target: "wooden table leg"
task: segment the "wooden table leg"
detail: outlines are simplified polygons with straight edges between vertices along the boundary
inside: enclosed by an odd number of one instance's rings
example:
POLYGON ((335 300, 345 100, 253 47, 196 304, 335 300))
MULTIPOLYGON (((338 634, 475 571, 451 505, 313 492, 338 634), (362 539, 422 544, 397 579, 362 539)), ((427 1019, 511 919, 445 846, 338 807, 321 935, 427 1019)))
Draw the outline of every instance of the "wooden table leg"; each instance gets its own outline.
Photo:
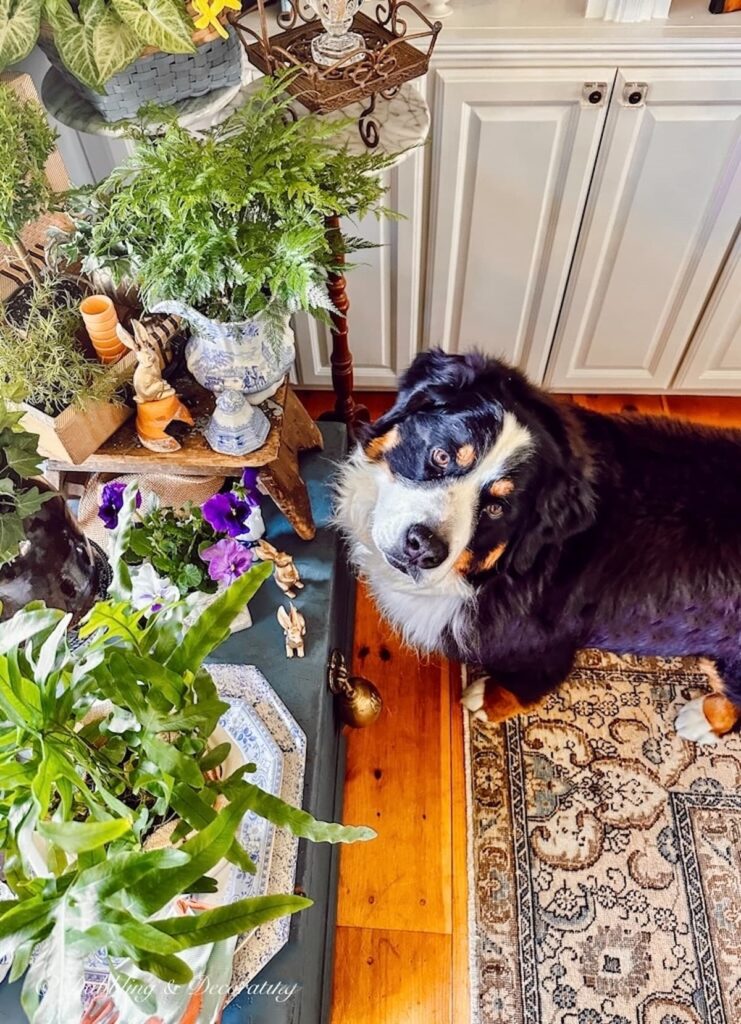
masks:
POLYGON ((320 431, 289 386, 286 396, 280 447, 276 459, 259 470, 259 482, 261 487, 272 499, 285 516, 300 538, 306 540, 314 539, 316 531, 306 485, 299 472, 299 455, 301 451, 323 447, 323 440, 320 431))
MULTIPOLYGON (((353 395, 353 359, 348 340, 348 321, 349 299, 347 295, 345 275, 340 272, 329 274, 328 291, 331 299, 338 312, 331 314, 332 328, 331 327, 332 349, 330 361, 333 386, 336 395, 335 408, 335 416, 346 424, 351 439, 358 424, 369 421, 370 417, 367 408, 355 402, 353 395)), ((339 217, 328 217, 326 222, 328 235, 332 241, 340 232, 339 217)), ((344 264, 344 255, 340 254, 337 258, 337 264, 344 264)))

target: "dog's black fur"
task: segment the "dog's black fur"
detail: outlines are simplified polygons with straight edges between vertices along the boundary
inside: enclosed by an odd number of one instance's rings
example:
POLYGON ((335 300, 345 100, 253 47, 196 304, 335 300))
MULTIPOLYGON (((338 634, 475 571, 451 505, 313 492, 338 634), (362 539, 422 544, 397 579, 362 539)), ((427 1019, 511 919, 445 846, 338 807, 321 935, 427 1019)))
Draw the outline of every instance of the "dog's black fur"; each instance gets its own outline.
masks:
MULTIPOLYGON (((464 472, 452 458, 444 469, 429 463, 431 444, 450 452, 471 443, 478 457, 495 441, 505 411, 513 413, 535 439, 531 454, 506 473, 514 488, 497 502, 501 512, 480 516, 471 544, 473 555, 467 576, 475 589, 473 656, 494 679, 525 703, 541 695, 566 678, 579 647, 597 646, 620 653, 705 656, 716 660, 729 699, 741 709, 741 432, 635 415, 603 415, 560 401, 532 385, 516 369, 478 355, 452 356, 435 350, 419 356, 403 378, 395 407, 368 429, 364 445, 396 428, 396 443, 384 456, 391 472, 422 486, 444 475, 464 472), (485 552, 506 545, 492 569, 477 571, 485 552)), ((450 630, 440 645, 450 657, 470 658, 450 630)), ((491 498, 480 496, 484 509, 491 498)))

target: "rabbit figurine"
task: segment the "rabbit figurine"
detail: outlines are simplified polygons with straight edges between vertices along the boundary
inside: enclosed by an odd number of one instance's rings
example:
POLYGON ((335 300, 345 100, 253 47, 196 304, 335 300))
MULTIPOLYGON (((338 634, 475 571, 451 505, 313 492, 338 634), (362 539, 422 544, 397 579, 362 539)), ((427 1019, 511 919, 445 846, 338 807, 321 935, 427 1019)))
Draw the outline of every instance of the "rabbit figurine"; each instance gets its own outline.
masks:
POLYGON ((133 336, 119 324, 116 329, 120 341, 137 354, 137 366, 132 378, 137 406, 136 429, 139 440, 144 447, 155 452, 174 452, 182 447, 176 438, 167 433, 167 428, 174 419, 193 427, 194 422, 190 412, 177 396, 173 387, 162 378, 162 356, 158 345, 140 321, 132 320, 133 336))
POLYGON ((299 612, 291 601, 289 614, 282 605, 277 610, 277 619, 285 634, 285 641, 286 657, 293 658, 295 652, 299 658, 303 658, 305 653, 304 638, 306 631, 305 617, 299 612))
POLYGON ((252 549, 254 554, 262 561, 272 561, 274 565, 274 578, 276 583, 288 598, 296 598, 296 589, 303 589, 304 585, 300 578, 299 572, 292 557, 288 553, 278 551, 275 547, 262 538, 252 549))
POLYGON ((119 340, 137 355, 137 367, 134 373, 133 382, 135 394, 135 400, 138 404, 167 398, 175 394, 174 388, 163 379, 160 353, 157 345, 149 335, 145 326, 139 320, 132 320, 133 335, 120 324, 116 328, 119 340))

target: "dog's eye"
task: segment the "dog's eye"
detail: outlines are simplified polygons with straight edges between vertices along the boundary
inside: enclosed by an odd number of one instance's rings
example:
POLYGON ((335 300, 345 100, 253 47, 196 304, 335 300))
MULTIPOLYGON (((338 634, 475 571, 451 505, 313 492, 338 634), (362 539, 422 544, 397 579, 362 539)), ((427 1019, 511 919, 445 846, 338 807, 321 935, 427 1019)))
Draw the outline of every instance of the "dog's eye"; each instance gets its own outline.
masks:
POLYGON ((450 456, 448 452, 440 447, 432 448, 430 455, 430 459, 434 466, 441 469, 446 469, 450 462, 450 456))
POLYGON ((498 519, 502 517, 504 510, 501 504, 497 503, 491 503, 484 506, 481 513, 492 519, 498 519))

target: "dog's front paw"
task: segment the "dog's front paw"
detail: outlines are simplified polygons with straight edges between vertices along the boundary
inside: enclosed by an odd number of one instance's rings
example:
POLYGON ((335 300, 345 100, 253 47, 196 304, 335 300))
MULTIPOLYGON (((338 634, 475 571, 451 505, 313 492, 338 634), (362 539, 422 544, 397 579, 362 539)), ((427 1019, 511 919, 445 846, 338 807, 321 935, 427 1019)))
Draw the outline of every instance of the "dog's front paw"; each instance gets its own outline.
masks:
POLYGON ((496 683, 489 676, 483 676, 467 686, 462 695, 461 702, 471 713, 473 718, 491 723, 500 723, 527 710, 527 705, 523 704, 515 694, 496 683))
POLYGON ((718 743, 718 738, 705 714, 704 707, 705 697, 700 697, 685 704, 678 713, 675 720, 675 729, 680 738, 702 745, 714 745, 718 743))
POLYGON ((461 698, 461 703, 471 714, 473 718, 484 721, 488 721, 488 715, 484 709, 484 705, 487 681, 487 677, 481 677, 468 685, 463 691, 461 698))

